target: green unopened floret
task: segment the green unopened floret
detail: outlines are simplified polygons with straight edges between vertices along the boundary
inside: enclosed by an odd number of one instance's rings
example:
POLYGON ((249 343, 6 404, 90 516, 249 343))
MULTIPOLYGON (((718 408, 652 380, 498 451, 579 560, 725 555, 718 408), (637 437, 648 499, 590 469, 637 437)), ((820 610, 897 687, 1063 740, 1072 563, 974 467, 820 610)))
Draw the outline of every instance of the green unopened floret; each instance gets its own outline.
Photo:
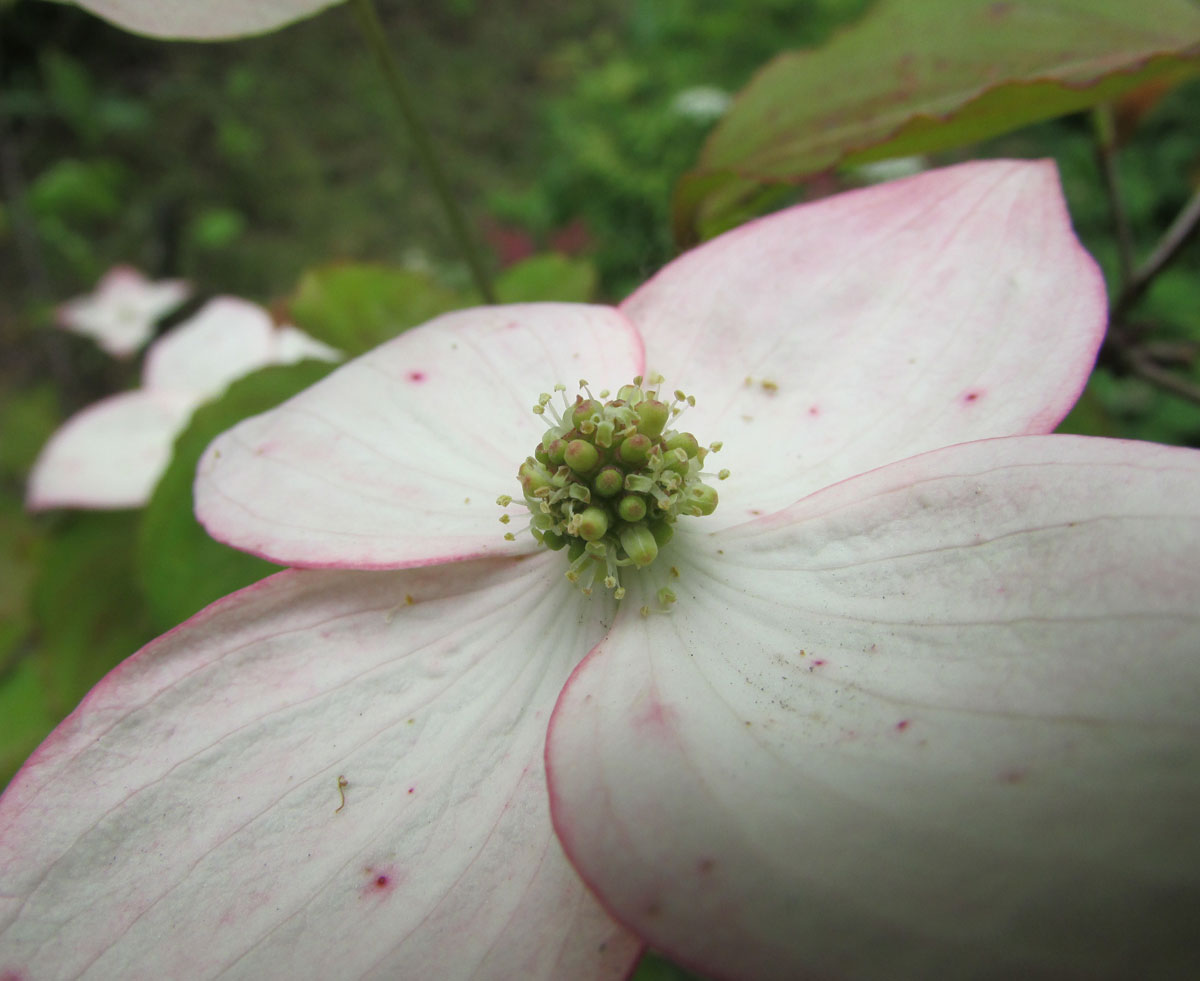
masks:
MULTIPOLYGON (((549 393, 542 393, 533 412, 553 422, 532 454, 517 470, 522 494, 530 513, 530 531, 540 544, 553 550, 566 549, 569 561, 566 577, 587 592, 600 580, 619 600, 626 592, 620 585, 621 569, 649 567, 672 535, 678 517, 711 515, 719 502, 716 489, 704 481, 703 465, 707 454, 720 449, 720 442, 704 448, 692 433, 669 428, 695 399, 677 390, 669 402, 659 398, 660 377, 651 378, 647 386, 639 376, 611 397, 607 390, 593 396, 586 381, 580 381, 581 394, 571 403, 563 394, 560 412, 549 393)), ((513 499, 503 494, 497 501, 506 507, 513 499)), ((729 476, 723 469, 717 479, 729 476)))

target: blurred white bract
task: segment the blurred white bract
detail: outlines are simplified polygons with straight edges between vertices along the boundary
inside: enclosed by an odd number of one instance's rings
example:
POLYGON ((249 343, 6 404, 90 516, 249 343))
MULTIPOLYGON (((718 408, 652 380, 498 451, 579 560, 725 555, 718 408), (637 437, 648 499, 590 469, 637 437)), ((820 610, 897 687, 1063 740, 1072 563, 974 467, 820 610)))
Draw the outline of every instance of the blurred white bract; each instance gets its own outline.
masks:
POLYGON ((138 507, 145 504, 170 460, 173 442, 198 406, 222 393, 231 382, 263 366, 296 362, 305 358, 337 360, 340 353, 291 326, 275 326, 266 310, 246 300, 219 296, 204 306, 199 313, 155 342, 146 354, 141 388, 104 398, 73 416, 51 436, 34 465, 27 490, 27 507, 38 510, 61 507, 103 509, 138 507))
POLYGON ((169 39, 226 39, 265 33, 314 14, 341 1, 338 0, 191 0, 72 0, 79 6, 131 32, 148 36, 169 39))
POLYGON ((192 294, 191 285, 181 280, 151 281, 131 266, 117 266, 106 273, 93 293, 65 302, 57 308, 56 317, 59 326, 92 339, 109 354, 123 358, 131 356, 149 341, 159 320, 182 304, 192 294))

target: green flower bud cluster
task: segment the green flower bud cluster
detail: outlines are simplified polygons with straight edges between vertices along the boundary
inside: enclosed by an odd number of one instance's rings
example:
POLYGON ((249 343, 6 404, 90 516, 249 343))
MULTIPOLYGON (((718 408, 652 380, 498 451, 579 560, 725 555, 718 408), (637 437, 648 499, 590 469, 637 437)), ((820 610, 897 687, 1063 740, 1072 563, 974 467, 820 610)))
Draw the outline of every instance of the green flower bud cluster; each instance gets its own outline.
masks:
MULTIPOLYGON (((563 394, 561 412, 548 392, 541 395, 533 412, 553 421, 533 453, 517 470, 522 494, 531 515, 530 531, 539 543, 553 550, 566 549, 570 563, 566 576, 587 592, 600 580, 620 599, 626 591, 620 586, 620 569, 648 567, 673 535, 675 522, 681 515, 711 515, 719 502, 717 491, 701 479, 706 454, 720 449, 719 442, 703 448, 692 434, 669 427, 695 399, 677 390, 669 403, 659 399, 657 376, 646 387, 639 376, 610 399, 608 390, 594 398, 585 380, 579 383, 583 392, 571 404, 563 394)), ((505 494, 498 501, 506 506, 512 499, 505 494)), ((565 386, 557 385, 555 391, 565 393, 565 386)))

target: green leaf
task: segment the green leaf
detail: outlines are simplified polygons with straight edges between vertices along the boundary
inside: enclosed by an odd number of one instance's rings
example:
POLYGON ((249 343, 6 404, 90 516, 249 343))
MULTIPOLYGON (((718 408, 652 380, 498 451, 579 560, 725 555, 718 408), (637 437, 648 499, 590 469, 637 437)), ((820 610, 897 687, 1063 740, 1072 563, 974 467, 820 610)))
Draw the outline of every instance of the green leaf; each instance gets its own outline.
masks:
POLYGON ((530 257, 509 267, 496 277, 494 286, 498 301, 502 303, 553 301, 586 303, 591 301, 595 295, 597 275, 594 265, 588 260, 570 258, 554 252, 530 257))
POLYGON ((62 420, 55 388, 50 383, 42 383, 33 387, 0 389, 0 454, 0 479, 23 480, 30 470, 39 451, 62 420))
POLYGON ((373 264, 338 264, 309 271, 302 279, 290 306, 292 322, 313 336, 351 356, 362 353, 437 315, 466 304, 462 297, 436 284, 426 275, 406 269, 373 264))
POLYGON ((226 248, 242 236, 248 225, 246 217, 237 209, 222 207, 212 207, 202 210, 190 223, 188 229, 188 237, 195 246, 203 250, 213 251, 226 248))
POLYGON ((5 722, 0 728, 0 790, 6 785, 23 762, 51 730, 57 720, 48 707, 45 687, 34 663, 27 659, 14 664, 11 668, 0 672, 0 718, 5 722))
POLYGON ((120 212, 123 206, 124 169, 117 161, 101 158, 87 161, 66 159, 56 162, 38 176, 30 186, 29 199, 30 207, 37 217, 76 222, 93 221, 112 218, 120 212))
POLYGON ((0 583, 5 584, 0 591, 0 674, 4 673, 6 665, 14 663, 31 632, 32 626, 30 598, 36 566, 37 533, 19 498, 0 488, 0 583))
POLYGON ((79 61, 64 52, 50 48, 43 51, 40 59, 43 82, 50 103, 64 121, 73 127, 76 133, 88 144, 95 144, 100 133, 96 112, 98 100, 92 79, 86 67, 79 61))
POLYGON ((221 544, 210 538, 192 515, 192 485, 200 455, 215 437, 248 416, 264 412, 324 377, 336 366, 325 362, 305 361, 298 364, 265 368, 234 383, 220 398, 200 408, 176 442, 171 463, 144 511, 138 541, 138 574, 155 624, 161 631, 180 623, 213 601, 279 570, 279 566, 221 544))
POLYGON ((632 976, 630 981, 702 981, 700 976, 692 974, 662 957, 651 952, 646 952, 640 960, 632 976))
POLYGON ((1073 408, 1057 427, 1054 432, 1105 437, 1114 437, 1120 434, 1119 427, 1112 417, 1101 396, 1096 393, 1095 387, 1089 384, 1073 408))
POLYGON ((745 198, 755 184, 798 181, 833 168, 957 147, 1113 99, 1149 81, 1174 82, 1196 73, 1200 54, 1200 8, 1189 0, 930 0, 881 0, 866 17, 821 49, 785 53, 772 60, 741 93, 708 140, 698 164, 676 193, 674 226, 681 241, 694 241, 702 225, 719 222, 720 212, 745 198), (718 193, 726 200, 716 207, 711 202, 718 193))
POLYGON ((76 512, 66 515, 47 540, 33 587, 33 604, 37 660, 45 687, 49 709, 56 719, 65 715, 108 670, 143 646, 154 634, 134 573, 134 552, 138 515, 134 511, 76 512))
POLYGON ((683 245, 689 245, 712 238, 774 208, 782 207, 795 189, 787 185, 772 185, 741 177, 726 171, 711 173, 691 172, 682 176, 676 185, 672 197, 672 227, 676 241, 683 245))
POLYGON ((0 789, 4 786, 22 762, 54 725, 56 718, 50 709, 45 683, 32 657, 34 636, 31 597, 38 553, 38 535, 19 498, 0 487, 0 598, 0 789))

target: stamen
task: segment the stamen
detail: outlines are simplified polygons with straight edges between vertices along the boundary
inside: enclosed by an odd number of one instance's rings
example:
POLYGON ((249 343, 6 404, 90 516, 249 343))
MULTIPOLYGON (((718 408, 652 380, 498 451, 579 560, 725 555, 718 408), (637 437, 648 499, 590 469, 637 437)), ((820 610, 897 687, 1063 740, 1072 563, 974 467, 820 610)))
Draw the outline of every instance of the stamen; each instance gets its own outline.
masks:
MULTIPOLYGON (((678 389, 669 403, 660 400, 662 375, 653 374, 618 388, 614 399, 606 388, 594 396, 586 379, 579 380, 580 393, 571 401, 561 383, 540 394, 533 412, 551 422, 531 456, 518 468, 518 478, 530 517, 528 530, 539 543, 551 549, 568 549, 567 578, 587 594, 599 582, 619 600, 626 595, 620 570, 648 568, 672 537, 674 522, 681 517, 710 515, 718 503, 712 475, 702 470, 706 455, 721 449, 720 441, 705 447, 690 433, 673 428, 683 412, 697 404, 695 398, 678 389)), ((655 594, 664 609, 676 600, 673 592, 665 586, 655 594)), ((505 508, 514 502, 510 495, 501 495, 496 502, 505 508)), ((728 478, 728 470, 721 470, 716 480, 728 478)), ((510 525, 507 513, 499 520, 510 525)))

